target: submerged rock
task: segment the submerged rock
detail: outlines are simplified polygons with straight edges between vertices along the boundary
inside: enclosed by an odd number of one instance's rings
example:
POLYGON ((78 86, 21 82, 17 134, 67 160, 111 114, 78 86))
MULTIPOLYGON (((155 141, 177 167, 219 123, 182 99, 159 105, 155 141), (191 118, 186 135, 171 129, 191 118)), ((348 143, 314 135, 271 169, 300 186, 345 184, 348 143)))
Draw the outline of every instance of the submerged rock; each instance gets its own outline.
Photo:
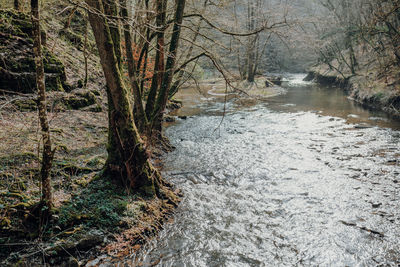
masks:
POLYGON ((270 77, 266 77, 265 86, 268 87, 276 85, 278 85, 278 86, 282 84, 282 77, 280 76, 268 76, 270 77))

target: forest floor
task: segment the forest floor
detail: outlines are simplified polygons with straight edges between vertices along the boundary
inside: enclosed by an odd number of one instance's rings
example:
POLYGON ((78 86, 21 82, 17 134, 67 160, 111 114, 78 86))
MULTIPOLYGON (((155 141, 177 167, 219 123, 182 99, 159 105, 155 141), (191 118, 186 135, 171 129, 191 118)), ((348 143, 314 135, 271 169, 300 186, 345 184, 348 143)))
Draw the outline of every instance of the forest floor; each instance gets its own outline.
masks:
POLYGON ((165 205, 161 200, 153 199, 147 200, 133 194, 129 194, 123 189, 98 175, 106 159, 107 119, 106 112, 97 113, 81 111, 69 111, 48 114, 51 122, 52 139, 57 149, 52 171, 52 184, 54 191, 55 213, 48 227, 41 233, 37 227, 34 206, 40 200, 39 162, 40 131, 36 112, 12 112, 1 110, 0 115, 0 227, 0 262, 7 264, 18 262, 35 263, 40 264, 42 260, 56 266, 66 261, 65 257, 81 265, 100 253, 115 256, 128 255, 139 248, 151 234, 156 232, 173 207, 165 205))

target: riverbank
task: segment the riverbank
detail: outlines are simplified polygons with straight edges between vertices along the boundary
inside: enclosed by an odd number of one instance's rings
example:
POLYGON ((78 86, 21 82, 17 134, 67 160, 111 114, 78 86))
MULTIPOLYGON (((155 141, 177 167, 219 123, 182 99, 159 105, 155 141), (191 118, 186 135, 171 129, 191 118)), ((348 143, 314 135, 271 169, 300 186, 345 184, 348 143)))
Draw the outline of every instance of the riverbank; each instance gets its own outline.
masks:
POLYGON ((394 67, 391 68, 382 73, 378 69, 364 70, 359 71, 356 75, 344 74, 323 66, 311 68, 305 80, 309 81, 313 80, 324 85, 335 85, 345 90, 349 97, 351 99, 359 103, 365 107, 383 111, 396 117, 400 117, 400 73, 398 69, 394 67))

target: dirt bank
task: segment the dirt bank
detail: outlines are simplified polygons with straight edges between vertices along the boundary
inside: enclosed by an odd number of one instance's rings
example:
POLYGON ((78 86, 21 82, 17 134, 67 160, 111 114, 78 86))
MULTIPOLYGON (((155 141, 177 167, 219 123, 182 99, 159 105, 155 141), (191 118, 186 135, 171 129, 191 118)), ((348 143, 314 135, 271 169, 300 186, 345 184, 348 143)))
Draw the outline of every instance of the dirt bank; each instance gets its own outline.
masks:
POLYGON ((315 67, 310 70, 308 75, 305 79, 309 81, 313 80, 321 84, 338 86, 344 89, 349 96, 349 98, 361 104, 365 107, 384 111, 396 117, 400 117, 400 86, 399 71, 395 68, 388 70, 383 74, 376 71, 371 70, 367 73, 365 70, 355 75, 344 75, 342 74, 324 67, 315 67))

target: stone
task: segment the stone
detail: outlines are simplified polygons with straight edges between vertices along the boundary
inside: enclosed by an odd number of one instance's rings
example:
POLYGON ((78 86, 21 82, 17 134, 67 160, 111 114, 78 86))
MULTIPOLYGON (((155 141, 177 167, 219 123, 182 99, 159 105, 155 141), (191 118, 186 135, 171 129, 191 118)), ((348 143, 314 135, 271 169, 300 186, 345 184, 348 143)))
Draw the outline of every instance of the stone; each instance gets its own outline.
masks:
MULTIPOLYGON (((36 75, 33 51, 32 28, 30 17, 29 15, 11 10, 0 10, 0 87, 9 91, 23 93, 36 93, 36 75)), ((49 91, 63 91, 70 88, 66 84, 66 77, 64 64, 43 45, 43 59, 45 74, 46 89, 49 91)), ((42 31, 42 40, 45 41, 46 34, 42 31)))

